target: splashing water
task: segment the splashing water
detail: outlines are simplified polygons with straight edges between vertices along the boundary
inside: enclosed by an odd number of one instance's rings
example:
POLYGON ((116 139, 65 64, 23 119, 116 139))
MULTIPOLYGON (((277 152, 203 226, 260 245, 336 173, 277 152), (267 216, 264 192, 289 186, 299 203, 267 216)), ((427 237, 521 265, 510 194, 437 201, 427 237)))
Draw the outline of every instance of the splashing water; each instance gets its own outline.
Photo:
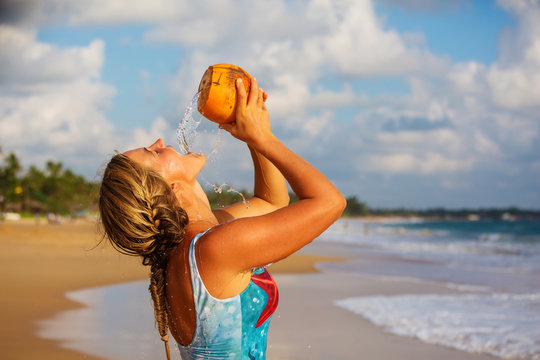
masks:
MULTIPOLYGON (((179 124, 176 133, 180 151, 184 154, 189 153, 197 134, 197 130, 201 122, 201 117, 198 121, 193 118, 193 114, 196 108, 197 103, 201 93, 197 92, 186 109, 184 115, 179 124)), ((244 195, 239 191, 235 189, 230 185, 225 183, 219 186, 215 184, 211 184, 203 178, 202 180, 205 181, 206 185, 211 186, 216 193, 221 194, 224 187, 228 187, 227 192, 231 192, 241 196, 244 206, 249 209, 249 204, 244 195)), ((213 161, 219 150, 221 145, 221 130, 218 129, 216 145, 207 157, 207 159, 213 161)))
POLYGON ((207 160, 213 162, 214 162, 219 150, 220 150, 222 138, 222 130, 218 128, 217 136, 215 145, 213 149, 209 155, 207 156, 207 160))
POLYGON ((201 122, 200 117, 198 121, 193 119, 193 113, 196 108, 197 103, 200 95, 199 91, 194 97, 186 109, 184 115, 179 124, 176 132, 180 150, 183 154, 187 154, 189 152, 195 138, 197 134, 197 129, 201 122))
POLYGON ((225 191, 227 192, 231 192, 240 195, 243 203, 246 208, 249 209, 249 204, 244 195, 239 191, 235 189, 230 185, 226 183, 224 183, 220 185, 212 184, 207 181, 203 178, 202 179, 205 183, 207 185, 213 188, 213 191, 217 193, 217 194, 221 194, 223 191, 224 186, 229 188, 225 191))

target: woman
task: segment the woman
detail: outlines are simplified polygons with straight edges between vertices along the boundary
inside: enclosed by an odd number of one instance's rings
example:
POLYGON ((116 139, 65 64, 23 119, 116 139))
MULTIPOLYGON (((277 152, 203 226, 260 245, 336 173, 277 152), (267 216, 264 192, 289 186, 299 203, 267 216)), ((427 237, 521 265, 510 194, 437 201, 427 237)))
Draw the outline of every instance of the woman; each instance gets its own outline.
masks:
POLYGON ((346 201, 336 188, 317 170, 282 144, 271 132, 268 113, 265 105, 266 95, 252 78, 249 97, 238 78, 236 122, 219 125, 250 148, 255 168, 254 196, 246 207, 242 202, 213 212, 196 177, 205 164, 204 156, 191 153, 180 155, 160 139, 149 147, 136 149, 113 157, 105 170, 100 192, 100 213, 106 235, 118 250, 126 254, 142 256, 143 264, 151 267, 150 290, 154 303, 156 321, 169 359, 168 328, 178 344, 183 359, 265 359, 267 332, 270 318, 277 304, 277 287, 264 266, 288 256, 312 241, 340 216, 346 201), (300 200, 290 205, 284 178, 300 200))

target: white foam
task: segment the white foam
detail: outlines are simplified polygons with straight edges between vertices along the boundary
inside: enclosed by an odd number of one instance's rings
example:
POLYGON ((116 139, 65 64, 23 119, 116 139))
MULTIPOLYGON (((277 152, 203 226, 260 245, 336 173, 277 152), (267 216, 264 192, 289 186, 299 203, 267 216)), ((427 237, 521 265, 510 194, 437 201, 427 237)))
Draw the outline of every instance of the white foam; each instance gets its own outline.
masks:
POLYGON ((458 235, 441 235, 441 231, 426 234, 421 231, 403 229, 403 233, 396 233, 397 228, 387 228, 353 219, 339 220, 320 236, 318 240, 327 243, 338 243, 355 245, 360 249, 394 254, 404 257, 411 257, 417 259, 422 259, 444 263, 448 266, 461 269, 481 270, 493 272, 514 273, 518 272, 527 273, 540 273, 540 242, 500 242, 483 241, 463 238, 458 235))
POLYGON ((381 296, 349 298, 337 301, 334 304, 363 316, 375 324, 383 327, 394 334, 415 337, 425 342, 444 345, 471 352, 486 353, 505 358, 522 358, 534 360, 540 360, 540 293, 518 294, 499 293, 486 295, 406 295, 390 297, 381 296))

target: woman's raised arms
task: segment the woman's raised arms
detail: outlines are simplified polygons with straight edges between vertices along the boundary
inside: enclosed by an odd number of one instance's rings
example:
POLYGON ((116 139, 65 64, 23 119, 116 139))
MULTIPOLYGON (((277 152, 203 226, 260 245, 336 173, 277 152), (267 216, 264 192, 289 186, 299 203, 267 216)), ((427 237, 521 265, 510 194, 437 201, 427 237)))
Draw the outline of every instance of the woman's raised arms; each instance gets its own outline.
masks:
POLYGON ((220 224, 237 218, 257 216, 266 214, 279 209, 289 204, 289 195, 284 177, 272 163, 258 152, 250 148, 250 151, 254 166, 254 184, 253 197, 247 200, 246 204, 240 202, 223 208, 212 210, 220 224))
POLYGON ((247 143, 249 147, 267 159, 282 173, 299 199, 296 203, 264 215, 237 219, 215 227, 202 238, 198 246, 201 253, 219 267, 237 272, 241 272, 285 258, 310 242, 319 235, 340 216, 345 206, 345 199, 329 180, 316 169, 281 143, 271 132, 268 113, 265 108, 262 91, 257 86, 256 80, 252 78, 251 91, 248 98, 242 85, 237 83, 237 113, 235 122, 220 126, 237 138, 247 143))
MULTIPOLYGON (((267 159, 255 150, 248 146, 252 159, 254 167, 254 182, 253 197, 247 200, 247 203, 239 202, 229 206, 213 210, 213 212, 220 224, 237 218, 257 216, 266 214, 279 209, 289 204, 289 196, 285 180, 283 176, 275 166, 267 159)), ((267 110, 264 104, 269 94, 262 92, 263 102, 263 110, 267 110)))

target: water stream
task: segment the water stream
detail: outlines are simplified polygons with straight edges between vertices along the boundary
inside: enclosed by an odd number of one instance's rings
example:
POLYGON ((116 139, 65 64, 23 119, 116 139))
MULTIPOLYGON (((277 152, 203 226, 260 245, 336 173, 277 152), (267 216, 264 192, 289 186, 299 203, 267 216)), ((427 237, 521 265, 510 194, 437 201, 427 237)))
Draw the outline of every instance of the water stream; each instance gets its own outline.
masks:
MULTIPOLYGON (((183 117, 180 121, 176 133, 180 151, 181 153, 186 154, 192 150, 194 142, 198 134, 198 130, 202 117, 201 115, 197 121, 193 116, 195 109, 197 109, 197 104, 201 93, 199 92, 195 94, 195 95, 188 106, 187 106, 183 117)), ((226 183, 219 185, 213 184, 203 179, 206 185, 210 186, 216 193, 221 194, 226 186, 229 188, 225 192, 232 192, 241 196, 243 204, 249 209, 249 205, 244 196, 241 192, 235 189, 230 185, 226 183)), ((213 161, 219 150, 221 145, 221 131, 219 128, 217 135, 217 139, 216 144, 212 150, 207 156, 207 161, 213 161)))
POLYGON ((198 121, 193 118, 193 112, 197 107, 197 103, 200 95, 199 91, 193 98, 190 103, 186 108, 183 118, 181 119, 176 132, 177 138, 179 145, 180 151, 184 154, 189 153, 195 139, 197 135, 197 130, 201 122, 201 116, 198 121))

